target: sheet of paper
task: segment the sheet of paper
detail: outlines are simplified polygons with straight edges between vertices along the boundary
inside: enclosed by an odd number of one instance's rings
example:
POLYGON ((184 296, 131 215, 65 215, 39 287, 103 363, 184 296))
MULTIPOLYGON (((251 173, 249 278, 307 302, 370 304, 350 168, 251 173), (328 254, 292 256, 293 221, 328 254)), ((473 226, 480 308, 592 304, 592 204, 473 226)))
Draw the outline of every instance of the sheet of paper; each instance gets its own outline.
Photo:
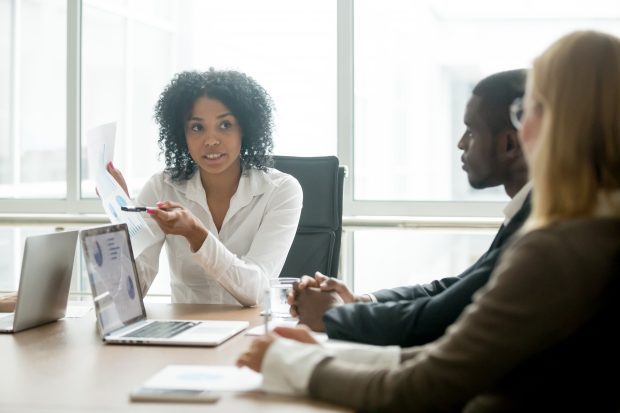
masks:
POLYGON ((262 375, 244 367, 240 368, 233 366, 186 365, 169 365, 157 373, 143 384, 142 387, 150 388, 188 390, 223 391, 251 391, 260 389, 262 381, 262 375))
POLYGON ((126 223, 130 234, 134 256, 138 256, 144 249, 156 242, 160 234, 153 233, 139 213, 125 212, 121 210, 121 206, 135 206, 121 187, 106 169, 107 165, 113 158, 115 141, 116 123, 108 123, 95 127, 87 132, 87 151, 89 170, 90 175, 95 181, 104 210, 112 223, 126 223))

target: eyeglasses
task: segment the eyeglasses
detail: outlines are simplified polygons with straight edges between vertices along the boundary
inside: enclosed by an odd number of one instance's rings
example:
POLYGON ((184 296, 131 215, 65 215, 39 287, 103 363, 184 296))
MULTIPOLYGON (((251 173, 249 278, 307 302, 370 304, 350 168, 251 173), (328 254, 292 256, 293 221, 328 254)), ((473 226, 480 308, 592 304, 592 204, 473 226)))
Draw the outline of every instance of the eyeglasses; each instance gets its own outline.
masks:
POLYGON ((521 121, 523 116, 524 111, 523 106, 523 98, 516 98, 510 106, 510 118, 512 125, 517 129, 519 129, 523 126, 521 121))

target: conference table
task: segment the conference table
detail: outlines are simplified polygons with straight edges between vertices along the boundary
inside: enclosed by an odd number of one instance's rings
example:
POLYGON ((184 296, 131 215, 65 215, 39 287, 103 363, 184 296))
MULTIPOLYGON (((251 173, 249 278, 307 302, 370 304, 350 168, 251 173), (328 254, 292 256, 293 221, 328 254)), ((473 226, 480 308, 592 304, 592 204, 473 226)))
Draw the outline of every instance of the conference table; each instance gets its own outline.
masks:
MULTIPOLYGON (((163 368, 172 364, 234 365, 239 354, 246 349, 254 337, 240 333, 221 345, 212 348, 133 345, 104 345, 97 332, 94 310, 79 318, 68 318, 15 334, 0 334, 0 412, 47 412, 218 412, 346 412, 350 410, 304 398, 270 395, 259 392, 223 393, 216 403, 176 403, 130 402, 129 393, 163 368)), ((146 304, 148 317, 155 319, 183 319, 248 320, 251 327, 262 323, 258 308, 243 308, 227 305, 163 304, 146 304)))

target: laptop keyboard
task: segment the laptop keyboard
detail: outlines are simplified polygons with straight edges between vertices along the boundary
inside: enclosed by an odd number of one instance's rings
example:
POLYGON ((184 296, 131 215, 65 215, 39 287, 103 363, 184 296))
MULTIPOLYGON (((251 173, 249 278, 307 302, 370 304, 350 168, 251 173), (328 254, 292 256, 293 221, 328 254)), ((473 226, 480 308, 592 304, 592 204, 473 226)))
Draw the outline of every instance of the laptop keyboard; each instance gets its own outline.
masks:
POLYGON ((198 324, 194 322, 169 321, 154 321, 139 329, 121 336, 124 337, 159 338, 168 338, 173 337, 190 328, 198 324))

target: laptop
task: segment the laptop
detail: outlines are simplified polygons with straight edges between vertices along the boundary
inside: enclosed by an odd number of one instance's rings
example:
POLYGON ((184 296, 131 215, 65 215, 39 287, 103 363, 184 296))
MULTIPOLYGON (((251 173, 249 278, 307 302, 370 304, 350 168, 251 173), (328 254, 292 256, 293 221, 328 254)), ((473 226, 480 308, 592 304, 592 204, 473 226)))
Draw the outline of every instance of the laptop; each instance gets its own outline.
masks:
POLYGON ((0 318, 0 333, 14 333, 64 318, 67 305, 78 235, 78 231, 67 231, 27 237, 25 241, 17 300, 14 313, 0 318))
POLYGON ((100 335, 105 343, 124 344, 144 344, 198 346, 217 346, 248 327, 248 321, 184 320, 151 320, 147 319, 127 225, 122 223, 82 230, 80 233, 83 255, 88 273, 100 335))

